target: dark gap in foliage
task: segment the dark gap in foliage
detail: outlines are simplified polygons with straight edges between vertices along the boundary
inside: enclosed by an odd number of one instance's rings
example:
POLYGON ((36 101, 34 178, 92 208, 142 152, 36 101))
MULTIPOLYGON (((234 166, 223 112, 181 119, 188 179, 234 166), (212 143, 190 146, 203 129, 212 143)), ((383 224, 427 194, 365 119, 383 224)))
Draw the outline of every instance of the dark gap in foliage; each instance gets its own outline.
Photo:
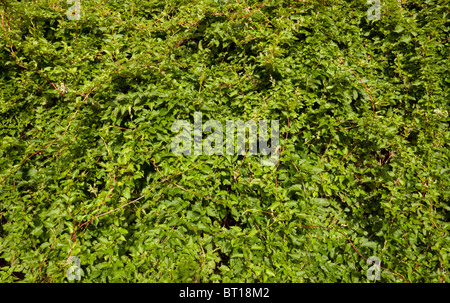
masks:
POLYGON ((412 144, 412 145, 416 145, 417 144, 419 132, 415 130, 411 130, 409 134, 406 139, 408 139, 406 140, 412 144))
POLYGON ((156 170, 153 164, 151 165, 147 162, 143 162, 145 163, 141 164, 141 170, 143 171, 144 175, 144 180, 148 180, 149 175, 156 173, 156 170))
POLYGON ((404 5, 408 11, 413 11, 417 12, 417 13, 422 11, 425 8, 420 5, 419 4, 412 1, 405 1, 407 2, 403 3, 403 7, 404 5))
POLYGON ((214 269, 214 273, 216 274, 220 274, 220 269, 219 269, 222 265, 229 266, 229 259, 230 259, 228 255, 223 253, 219 248, 218 253, 220 260, 216 265, 214 269))
POLYGON ((237 54, 239 50, 234 42, 229 42, 228 46, 224 46, 224 41, 220 41, 222 42, 218 45, 220 46, 214 46, 216 45, 211 46, 210 58, 209 58, 211 62, 213 62, 218 65, 221 64, 230 64, 232 60, 231 58, 237 54))
MULTIPOLYGON (((11 273, 11 276, 15 277, 19 282, 25 278, 25 274, 21 272, 19 272, 15 271, 11 273)), ((0 258, 0 268, 6 267, 10 267, 11 265, 11 263, 2 258, 0 258)))
POLYGON ((280 73, 269 66, 261 67, 263 66, 257 66, 254 70, 254 74, 258 79, 259 80, 256 84, 254 88, 258 93, 271 89, 273 85, 273 81, 281 81, 282 77, 280 73))
POLYGON ((221 227, 227 228, 228 229, 232 226, 238 226, 242 224, 240 221, 236 221, 233 217, 229 208, 227 206, 226 210, 226 214, 223 219, 219 222, 221 227))
POLYGON ((381 163, 379 164, 382 165, 387 164, 390 162, 392 154, 391 152, 383 148, 376 155, 377 162, 381 163))
MULTIPOLYGON (((293 36, 297 38, 299 40, 295 43, 300 43, 300 42, 305 40, 308 35, 302 32, 299 31, 301 30, 298 30, 294 32, 293 36)), ((315 34, 314 33, 314 30, 310 28, 304 27, 300 27, 299 29, 307 31, 311 35, 315 34)))

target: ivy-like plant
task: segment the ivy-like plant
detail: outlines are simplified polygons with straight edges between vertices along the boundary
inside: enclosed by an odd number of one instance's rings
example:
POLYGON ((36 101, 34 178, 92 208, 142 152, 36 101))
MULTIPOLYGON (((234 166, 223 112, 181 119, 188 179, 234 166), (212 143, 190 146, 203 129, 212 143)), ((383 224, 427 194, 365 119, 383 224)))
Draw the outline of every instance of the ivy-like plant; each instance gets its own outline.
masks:
POLYGON ((380 20, 368 20, 366 0, 194 1, 157 0, 81 1, 81 20, 68 20, 66 13, 70 6, 63 1, 10 1, 2 2, 0 36, 0 238, 0 282, 74 282, 69 273, 80 272, 80 282, 370 282, 371 261, 378 257, 381 273, 376 282, 449 282, 449 119, 449 13, 447 0, 381 0, 380 20), (193 121, 195 112, 201 112, 204 121, 251 120, 279 120, 280 158, 276 166, 261 166, 262 155, 175 155, 169 147, 175 135, 170 128, 175 120, 193 121), (74 271, 72 259, 79 258, 81 271, 74 271))

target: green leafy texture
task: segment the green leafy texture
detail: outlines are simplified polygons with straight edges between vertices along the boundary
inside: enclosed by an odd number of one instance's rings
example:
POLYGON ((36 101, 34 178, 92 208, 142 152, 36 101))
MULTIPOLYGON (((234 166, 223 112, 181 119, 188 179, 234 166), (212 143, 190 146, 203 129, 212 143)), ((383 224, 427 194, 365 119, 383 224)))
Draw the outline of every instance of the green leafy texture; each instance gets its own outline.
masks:
POLYGON ((64 1, 5 1, 2 7, 0 93, 0 282, 68 282, 69 256, 78 256, 83 273, 80 282, 370 282, 365 275, 369 267, 365 259, 376 255, 381 261, 383 282, 449 282, 449 141, 449 25, 447 1, 382 1, 381 20, 368 21, 366 1, 155 1, 81 1, 81 21, 67 20, 64 1), (194 112, 202 112, 203 121, 215 119, 224 125, 227 120, 279 120, 281 153, 277 167, 260 166, 262 156, 216 155, 174 155, 169 148, 174 137, 170 127, 175 120, 186 120, 193 125, 194 112))

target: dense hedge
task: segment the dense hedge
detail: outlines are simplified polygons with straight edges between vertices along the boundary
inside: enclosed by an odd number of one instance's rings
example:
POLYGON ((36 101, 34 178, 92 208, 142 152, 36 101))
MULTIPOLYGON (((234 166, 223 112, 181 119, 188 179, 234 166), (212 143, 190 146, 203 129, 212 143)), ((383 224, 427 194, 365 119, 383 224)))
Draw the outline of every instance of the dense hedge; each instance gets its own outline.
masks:
POLYGON ((70 255, 80 258, 83 282, 367 282, 368 258, 376 255, 382 262, 381 282, 448 282, 449 226, 449 99, 449 1, 427 0, 381 1, 381 20, 367 20, 367 0, 333 0, 199 1, 151 0, 81 1, 81 20, 68 20, 66 1, 9 1, 2 2, 0 97, 0 281, 65 282, 70 255), (204 120, 280 120, 280 158, 277 166, 260 166, 261 155, 244 156, 234 155, 175 155, 170 148, 172 123, 179 118, 193 123, 194 112, 201 112, 204 120))

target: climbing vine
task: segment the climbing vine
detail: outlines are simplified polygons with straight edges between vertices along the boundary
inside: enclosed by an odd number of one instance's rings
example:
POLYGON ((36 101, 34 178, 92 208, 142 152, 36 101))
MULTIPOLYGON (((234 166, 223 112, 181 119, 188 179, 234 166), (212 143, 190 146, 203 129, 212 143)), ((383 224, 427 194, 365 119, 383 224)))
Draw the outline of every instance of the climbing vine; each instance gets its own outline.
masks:
POLYGON ((0 36, 0 136, 0 282, 67 282, 71 256, 80 260, 80 282, 368 282, 369 257, 380 259, 381 275, 375 282, 448 282, 450 186, 449 169, 449 2, 435 0, 381 1, 380 20, 369 20, 366 13, 369 7, 365 0, 245 1, 81 0, 80 19, 66 18, 70 4, 58 0, 2 1, 0 36), (251 120, 279 120, 279 160, 275 166, 261 166, 262 155, 175 155, 171 149, 173 123, 178 120, 194 121, 194 112, 201 112, 204 121, 251 120))

